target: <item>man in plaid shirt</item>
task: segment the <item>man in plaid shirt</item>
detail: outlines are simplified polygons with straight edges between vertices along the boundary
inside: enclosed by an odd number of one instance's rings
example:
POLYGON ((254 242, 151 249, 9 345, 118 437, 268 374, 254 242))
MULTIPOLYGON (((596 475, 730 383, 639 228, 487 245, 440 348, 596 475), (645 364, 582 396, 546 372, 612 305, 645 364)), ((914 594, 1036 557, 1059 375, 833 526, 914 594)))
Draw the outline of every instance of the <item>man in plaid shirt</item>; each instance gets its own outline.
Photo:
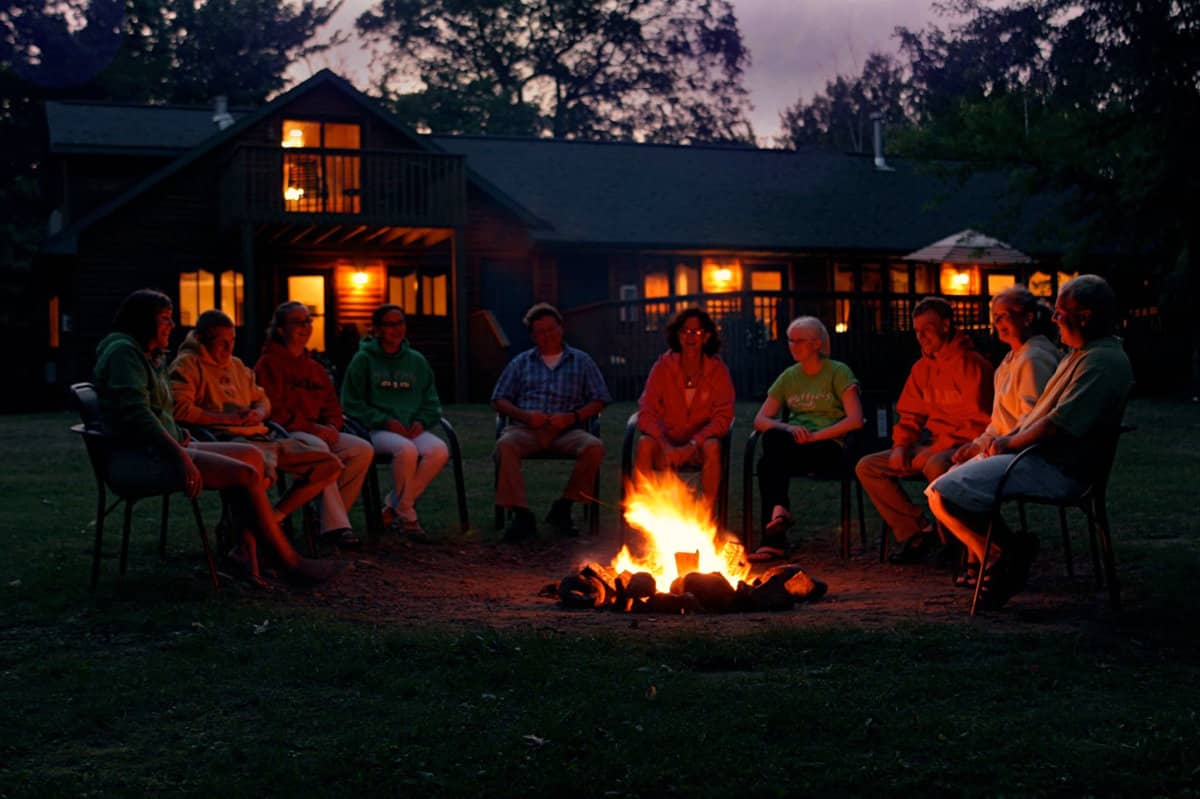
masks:
POLYGON ((575 466, 561 497, 554 502, 546 519, 561 536, 579 533, 572 521, 572 502, 596 500, 588 495, 605 452, 602 440, 588 432, 586 422, 599 414, 612 399, 597 365, 588 354, 564 344, 562 316, 554 306, 540 302, 529 309, 523 320, 536 346, 514 357, 501 375, 492 393, 492 406, 509 421, 495 447, 499 470, 496 504, 508 508, 511 517, 505 531, 505 540, 519 540, 536 535, 536 521, 529 508, 521 468, 521 458, 546 451, 575 458, 575 466))

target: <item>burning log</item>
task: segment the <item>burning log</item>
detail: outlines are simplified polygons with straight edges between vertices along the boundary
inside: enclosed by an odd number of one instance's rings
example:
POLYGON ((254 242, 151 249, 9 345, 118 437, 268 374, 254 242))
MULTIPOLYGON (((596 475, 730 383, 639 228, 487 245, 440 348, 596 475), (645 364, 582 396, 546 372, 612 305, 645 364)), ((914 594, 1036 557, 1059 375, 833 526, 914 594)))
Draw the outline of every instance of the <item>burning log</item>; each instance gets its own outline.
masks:
POLYGON ((773 567, 763 574, 759 581, 764 584, 774 580, 782 579, 789 594, 798 601, 817 601, 827 593, 827 585, 823 581, 809 576, 800 565, 792 563, 773 567))
POLYGON ((683 614, 697 612, 703 610, 697 597, 690 593, 677 594, 660 592, 655 594, 643 602, 646 612, 657 613, 683 614))
POLYGON ((574 574, 566 577, 558 583, 558 594, 560 602, 564 608, 589 609, 602 607, 605 603, 606 597, 604 585, 599 579, 592 577, 587 577, 582 574, 574 574))
POLYGON ((723 613, 732 610, 737 597, 737 592, 724 576, 716 572, 705 574, 693 572, 675 581, 672 586, 672 594, 693 594, 704 612, 723 613))

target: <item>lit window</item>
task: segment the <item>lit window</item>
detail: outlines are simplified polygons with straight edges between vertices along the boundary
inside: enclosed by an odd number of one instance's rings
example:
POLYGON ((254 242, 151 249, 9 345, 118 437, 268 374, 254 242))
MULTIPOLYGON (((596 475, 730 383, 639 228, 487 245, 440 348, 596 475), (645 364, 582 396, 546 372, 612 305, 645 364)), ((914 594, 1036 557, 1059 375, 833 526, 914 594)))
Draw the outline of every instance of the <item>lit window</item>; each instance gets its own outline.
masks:
POLYGON ((1066 282, 1079 276, 1078 271, 1069 273, 1060 271, 1057 274, 1059 288, 1066 282))
POLYGON ((361 127, 356 124, 293 120, 284 120, 282 128, 283 168, 282 190, 285 210, 289 212, 332 213, 358 213, 361 209, 361 156, 351 151, 361 150, 361 127))
POLYGON ((194 327, 198 317, 202 312, 216 307, 216 286, 213 273, 203 270, 192 272, 181 272, 179 280, 179 324, 184 327, 194 327))
POLYGON ((702 284, 703 292, 707 294, 719 294, 740 291, 742 287, 742 270, 740 262, 736 259, 704 259, 702 266, 702 284))
POLYGON ((1029 276, 1028 287, 1031 293, 1037 296, 1045 297, 1049 297, 1053 296, 1053 291, 1052 276, 1044 272, 1038 271, 1029 276))
POLYGON ((290 275, 287 279, 287 300, 303 303, 307 309, 313 324, 308 346, 312 350, 324 352, 326 348, 325 304, 326 280, 325 275, 290 275))
POLYGON ((941 268, 940 279, 940 289, 942 294, 951 296, 962 295, 974 295, 980 293, 979 267, 975 265, 963 267, 947 263, 943 263, 941 268))
POLYGON ((426 275, 421 277, 421 299, 422 313, 429 316, 444 316, 448 315, 447 306, 447 275, 426 275))
POLYGON ((242 274, 231 270, 220 273, 220 309, 232 319, 237 327, 243 324, 243 301, 244 291, 242 274))
POLYGON ((391 276, 388 280, 388 302, 400 306, 408 314, 417 314, 417 297, 420 284, 415 272, 400 276, 391 276))
POLYGON ((906 294, 910 292, 910 286, 909 273, 907 265, 891 265, 888 269, 888 281, 889 291, 893 294, 906 294))
POLYGON ((699 282, 699 273, 697 269, 686 264, 678 264, 675 269, 675 296, 685 296, 699 294, 701 290, 699 282))
MULTIPOLYGON (((755 296, 753 300, 754 314, 755 318, 762 326, 768 340, 773 340, 777 338, 779 333, 778 314, 779 298, 772 296, 755 296)), ((765 271, 756 271, 751 272, 751 291, 756 292, 777 292, 782 291, 783 283, 781 272, 773 270, 765 271)))
MULTIPOLYGON (((644 279, 644 295, 646 299, 664 298, 670 296, 670 280, 667 273, 648 273, 644 279)), ((670 307, 668 303, 652 303, 644 306, 646 317, 646 330, 656 330, 663 323, 670 312, 670 307)))

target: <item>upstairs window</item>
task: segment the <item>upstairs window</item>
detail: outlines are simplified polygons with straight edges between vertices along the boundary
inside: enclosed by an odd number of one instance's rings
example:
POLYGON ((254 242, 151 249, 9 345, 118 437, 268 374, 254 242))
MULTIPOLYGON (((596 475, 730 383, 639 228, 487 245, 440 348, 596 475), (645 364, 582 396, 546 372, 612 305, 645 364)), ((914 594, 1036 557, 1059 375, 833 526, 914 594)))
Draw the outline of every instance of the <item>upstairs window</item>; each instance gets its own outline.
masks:
POLYGON ((215 273, 204 270, 192 272, 181 272, 179 280, 179 324, 184 327, 194 327, 197 317, 206 310, 218 309, 226 313, 239 328, 243 323, 243 313, 244 277, 242 273, 231 270, 215 273))
POLYGON ((361 209, 361 128, 358 124, 300 120, 284 120, 282 129, 283 167, 283 195, 285 211, 300 213, 359 213, 361 209))

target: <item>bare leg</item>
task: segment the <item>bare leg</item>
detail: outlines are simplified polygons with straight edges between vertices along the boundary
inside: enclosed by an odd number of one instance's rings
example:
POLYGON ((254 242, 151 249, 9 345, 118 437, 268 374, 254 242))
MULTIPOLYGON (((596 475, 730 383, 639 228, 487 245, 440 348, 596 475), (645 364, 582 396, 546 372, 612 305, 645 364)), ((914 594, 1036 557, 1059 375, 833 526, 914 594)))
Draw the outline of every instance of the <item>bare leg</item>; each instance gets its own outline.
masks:
MULTIPOLYGON (((939 522, 966 547, 972 559, 976 562, 983 562, 983 550, 986 536, 975 529, 970 522, 955 513, 936 490, 931 489, 927 493, 930 508, 939 522)), ((992 546, 992 561, 999 553, 999 548, 993 539, 992 546)))

